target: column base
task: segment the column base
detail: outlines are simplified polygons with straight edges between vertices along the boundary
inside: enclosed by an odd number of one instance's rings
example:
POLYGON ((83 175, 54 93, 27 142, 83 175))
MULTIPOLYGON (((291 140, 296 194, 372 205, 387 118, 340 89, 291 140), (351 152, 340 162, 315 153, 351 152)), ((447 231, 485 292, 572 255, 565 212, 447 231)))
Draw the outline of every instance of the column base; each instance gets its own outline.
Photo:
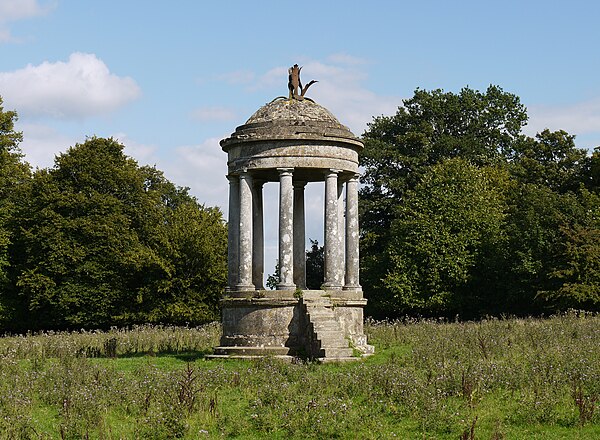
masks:
POLYGON ((359 291, 359 290, 362 291, 362 286, 360 285, 344 285, 343 288, 343 290, 359 291))
MULTIPOLYGON (((255 291, 256 289, 254 285, 250 284, 246 285, 247 284, 239 284, 235 286, 235 291, 239 292, 242 291, 255 291)), ((234 291, 234 289, 229 290, 232 291, 234 291)))
POLYGON ((276 290, 294 290, 296 289, 296 285, 294 284, 285 284, 281 283, 277 285, 276 286, 276 290))

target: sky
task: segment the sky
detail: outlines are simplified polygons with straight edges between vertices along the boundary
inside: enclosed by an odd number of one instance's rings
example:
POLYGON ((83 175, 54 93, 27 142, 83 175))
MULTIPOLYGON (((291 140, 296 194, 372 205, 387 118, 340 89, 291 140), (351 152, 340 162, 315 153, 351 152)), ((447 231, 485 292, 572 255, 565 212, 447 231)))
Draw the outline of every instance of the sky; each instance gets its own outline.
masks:
MULTIPOLYGON (((81 0, 0 0, 0 91, 5 109, 18 111, 17 129, 23 132, 22 151, 33 168, 53 167, 54 157, 90 136, 113 137, 125 144, 125 152, 143 165, 155 165, 173 183, 190 188, 190 193, 207 206, 218 206, 227 214, 226 154, 220 149, 219 140, 228 136, 260 107, 277 96, 287 95, 287 68, 296 63, 303 66, 302 81, 319 80, 307 94, 360 136, 374 116, 391 115, 418 88, 458 92, 465 86, 483 91, 492 83, 520 97, 530 117, 526 133, 532 135, 544 129, 565 130, 576 136, 576 146, 590 149, 600 145, 600 2, 575 0, 465 1, 289 1, 81 0)), ((274 266, 277 252, 277 184, 265 185, 265 271, 274 266)), ((306 192, 307 237, 323 241, 323 184, 310 184, 306 192)))

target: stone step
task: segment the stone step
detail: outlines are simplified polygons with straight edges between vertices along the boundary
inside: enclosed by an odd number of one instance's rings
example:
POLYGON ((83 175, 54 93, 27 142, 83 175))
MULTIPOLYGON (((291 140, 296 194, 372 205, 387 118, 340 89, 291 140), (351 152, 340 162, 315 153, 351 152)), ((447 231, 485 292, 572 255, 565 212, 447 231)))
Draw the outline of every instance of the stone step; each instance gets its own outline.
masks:
POLYGON ((329 358, 343 358, 348 357, 348 358, 352 357, 353 353, 352 348, 320 348, 318 357, 329 358))
POLYGON ((326 349, 349 348, 348 345, 347 341, 343 340, 330 340, 326 339, 324 340, 318 340, 317 343, 317 348, 322 349, 326 349))
POLYGON ((312 314, 308 314, 308 316, 311 322, 316 321, 322 322, 324 321, 328 321, 337 322, 333 313, 329 314, 321 313, 316 313, 312 314))
POLYGON ((333 313, 333 312, 330 306, 326 305, 310 305, 312 306, 307 306, 306 309, 308 313, 314 312, 319 313, 319 312, 326 313, 333 313))
POLYGON ((305 302, 304 304, 307 309, 318 307, 320 308, 321 307, 329 309, 333 306, 332 305, 331 301, 327 300, 328 301, 322 301, 318 300, 320 301, 315 301, 305 302))
POLYGON ((313 356, 321 360, 326 359, 351 359, 353 353, 352 349, 348 347, 348 343, 331 307, 331 302, 329 298, 322 297, 305 301, 305 307, 309 323, 313 333, 311 352, 313 356))
POLYGON ((304 290, 303 293, 303 300, 306 301, 311 301, 318 300, 322 299, 329 300, 330 298, 325 291, 321 290, 304 290))
POLYGON ((314 310, 306 312, 311 320, 315 319, 318 320, 326 319, 329 320, 335 320, 335 316, 333 312, 332 311, 324 310, 314 310))
POLYGON ((326 332, 328 331, 333 332, 337 332, 341 333, 342 330, 337 322, 325 321, 320 321, 322 322, 317 321, 312 323, 312 328, 315 333, 326 332))
POLYGON ((303 301, 304 305, 308 307, 317 305, 321 306, 323 305, 327 306, 331 306, 332 304, 331 300, 328 298, 322 298, 324 299, 308 300, 303 301))
POLYGON ((339 345, 343 347, 348 347, 348 342, 345 338, 340 330, 324 330, 322 331, 316 331, 317 339, 323 342, 324 341, 339 341, 343 344, 339 345))
POLYGON ((339 324, 336 322, 328 322, 324 321, 322 322, 314 322, 312 323, 312 327, 314 332, 317 333, 325 331, 335 331, 340 332, 341 330, 339 324))

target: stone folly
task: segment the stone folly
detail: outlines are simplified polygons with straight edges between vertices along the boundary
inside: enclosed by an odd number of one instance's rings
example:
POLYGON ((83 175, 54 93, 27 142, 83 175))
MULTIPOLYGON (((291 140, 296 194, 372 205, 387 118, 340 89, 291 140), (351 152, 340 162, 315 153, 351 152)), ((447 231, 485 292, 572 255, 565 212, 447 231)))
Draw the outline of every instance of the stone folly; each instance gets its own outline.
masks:
POLYGON ((325 108, 308 99, 279 98, 262 107, 229 137, 221 141, 222 148, 228 155, 229 206, 228 267, 228 286, 222 300, 223 335, 213 357, 302 356, 323 361, 355 359, 357 354, 371 354, 374 348, 368 345, 363 330, 363 309, 366 304, 359 281, 358 176, 358 153, 364 145, 325 108), (324 235, 325 264, 322 290, 306 290, 306 275, 304 191, 307 184, 325 181, 324 235), (263 286, 264 262, 262 186, 273 181, 279 185, 279 253, 280 281, 275 290, 265 290, 263 286))

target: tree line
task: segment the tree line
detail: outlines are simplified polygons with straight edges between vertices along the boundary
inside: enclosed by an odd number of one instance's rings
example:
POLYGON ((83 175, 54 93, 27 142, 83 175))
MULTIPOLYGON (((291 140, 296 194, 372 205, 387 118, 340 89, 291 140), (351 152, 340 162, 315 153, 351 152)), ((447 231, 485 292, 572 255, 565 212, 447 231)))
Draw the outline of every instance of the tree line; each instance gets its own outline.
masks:
POLYGON ((553 313, 570 308, 598 310, 600 303, 600 146, 592 152, 575 147, 574 136, 564 131, 545 130, 533 137, 522 133, 529 117, 518 97, 492 85, 484 93, 466 87, 458 93, 417 90, 394 115, 375 117, 363 136, 365 147, 362 157, 361 222, 362 284, 370 303, 370 312, 378 317, 410 314, 479 317, 484 315, 553 313))
POLYGON ((173 185, 156 167, 142 166, 123 152, 123 145, 113 139, 92 137, 57 156, 52 168, 31 170, 18 147, 23 135, 13 129, 18 114, 4 110, 0 99, 0 329, 6 331, 123 326, 140 323, 199 324, 219 318, 219 299, 226 282, 227 227, 219 209, 202 205, 183 188, 173 185))
MULTIPOLYGON (((465 88, 458 93, 418 90, 392 116, 375 117, 362 137, 366 146, 360 157, 363 172, 360 194, 361 247, 361 283, 369 302, 368 314, 381 318, 412 314, 474 318, 486 315, 552 313, 570 308, 598 310, 600 302, 600 147, 591 152, 575 147, 574 136, 564 131, 545 130, 533 137, 522 133, 529 117, 518 97, 492 85, 484 92, 465 88)), ((117 140, 92 137, 57 156, 51 168, 31 170, 19 149, 22 134, 14 130, 17 112, 4 110, 0 98, 0 331, 124 326, 139 323, 196 324, 219 318, 219 300, 226 283, 227 227, 218 208, 203 206, 184 189, 168 181, 156 167, 142 166, 126 154, 117 140)), ((315 240, 307 254, 308 282, 316 289, 322 280, 323 250, 315 240)))

